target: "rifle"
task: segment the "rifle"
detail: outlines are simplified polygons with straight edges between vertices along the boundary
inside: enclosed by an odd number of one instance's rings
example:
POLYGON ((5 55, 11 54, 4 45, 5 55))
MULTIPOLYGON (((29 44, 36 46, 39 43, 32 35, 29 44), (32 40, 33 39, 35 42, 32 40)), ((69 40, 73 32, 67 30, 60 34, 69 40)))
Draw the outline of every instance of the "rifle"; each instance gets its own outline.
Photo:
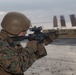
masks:
POLYGON ((44 39, 48 38, 50 34, 51 37, 54 33, 55 36, 64 35, 68 34, 67 33, 63 33, 59 34, 59 30, 54 30, 54 29, 49 31, 49 32, 44 33, 43 31, 42 33, 42 27, 41 26, 39 27, 33 26, 35 27, 30 28, 30 31, 35 32, 33 34, 29 34, 26 36, 19 36, 9 37, 11 38, 15 41, 22 41, 27 39, 30 40, 35 40, 39 42, 40 43, 44 41, 44 39))

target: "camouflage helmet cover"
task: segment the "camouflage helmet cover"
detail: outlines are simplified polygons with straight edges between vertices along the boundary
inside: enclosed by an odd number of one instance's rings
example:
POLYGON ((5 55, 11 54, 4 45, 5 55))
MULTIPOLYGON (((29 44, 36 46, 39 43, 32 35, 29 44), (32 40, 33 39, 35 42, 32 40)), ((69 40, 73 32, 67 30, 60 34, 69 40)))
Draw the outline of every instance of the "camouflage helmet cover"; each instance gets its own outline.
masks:
POLYGON ((28 30, 28 28, 29 28, 31 24, 29 19, 24 15, 22 13, 14 12, 10 12, 6 14, 1 23, 2 28, 6 31, 12 34, 17 35, 22 31, 24 30, 28 30))

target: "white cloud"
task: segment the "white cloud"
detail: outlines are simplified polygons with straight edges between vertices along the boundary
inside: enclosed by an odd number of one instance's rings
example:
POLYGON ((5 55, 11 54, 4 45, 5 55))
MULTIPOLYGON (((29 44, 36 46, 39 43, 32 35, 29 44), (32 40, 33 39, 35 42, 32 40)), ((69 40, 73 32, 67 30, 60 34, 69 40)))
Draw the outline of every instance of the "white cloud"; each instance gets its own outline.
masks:
POLYGON ((0 15, 3 15, 7 12, 0 12, 0 15))

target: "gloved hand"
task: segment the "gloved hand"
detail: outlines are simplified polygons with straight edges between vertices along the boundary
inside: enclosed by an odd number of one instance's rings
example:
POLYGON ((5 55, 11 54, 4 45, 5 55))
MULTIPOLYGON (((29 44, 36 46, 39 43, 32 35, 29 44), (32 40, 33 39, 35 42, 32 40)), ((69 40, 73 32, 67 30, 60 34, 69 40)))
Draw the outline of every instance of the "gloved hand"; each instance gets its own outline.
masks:
POLYGON ((59 31, 58 30, 54 30, 54 33, 50 33, 48 37, 44 40, 44 44, 47 45, 53 42, 53 40, 57 39, 58 37, 59 31))
POLYGON ((31 47, 34 51, 35 53, 37 50, 37 48, 38 42, 34 40, 32 40, 28 42, 26 46, 31 47))
POLYGON ((43 43, 38 43, 37 41, 33 40, 34 41, 29 41, 26 46, 31 47, 33 49, 37 59, 41 58, 47 55, 47 53, 45 47, 44 48, 43 43))
POLYGON ((44 46, 43 47, 43 43, 40 43, 39 45, 38 43, 36 55, 37 59, 39 59, 47 55, 47 52, 44 46))

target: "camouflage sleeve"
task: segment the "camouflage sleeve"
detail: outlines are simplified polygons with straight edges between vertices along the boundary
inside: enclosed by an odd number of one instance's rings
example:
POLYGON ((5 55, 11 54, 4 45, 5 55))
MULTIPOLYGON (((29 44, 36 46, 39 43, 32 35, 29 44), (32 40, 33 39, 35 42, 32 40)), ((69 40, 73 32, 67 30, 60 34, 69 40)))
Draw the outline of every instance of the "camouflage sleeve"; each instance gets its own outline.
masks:
POLYGON ((32 49, 28 47, 23 48, 23 47, 16 48, 14 47, 10 47, 7 43, 7 42, 1 39, 0 40, 0 66, 5 70, 8 72, 16 74, 18 74, 22 73, 28 69, 33 63, 34 61, 35 63, 36 58, 34 53, 32 49))

